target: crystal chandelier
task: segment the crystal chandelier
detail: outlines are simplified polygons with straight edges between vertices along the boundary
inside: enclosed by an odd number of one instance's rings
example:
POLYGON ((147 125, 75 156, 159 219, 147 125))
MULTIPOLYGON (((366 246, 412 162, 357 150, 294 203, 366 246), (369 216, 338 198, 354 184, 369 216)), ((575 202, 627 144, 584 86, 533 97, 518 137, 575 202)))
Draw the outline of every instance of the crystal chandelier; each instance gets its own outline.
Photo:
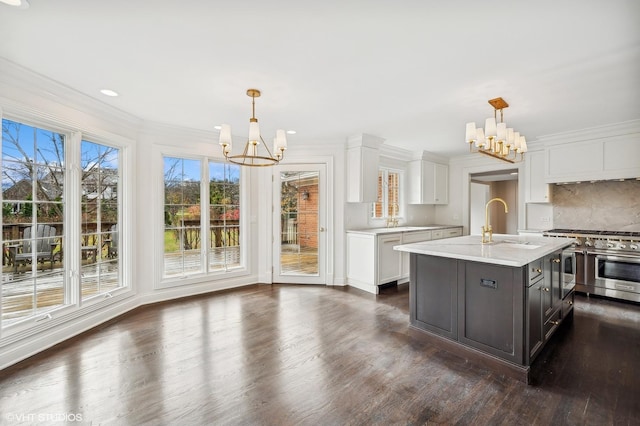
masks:
POLYGON ((252 98, 252 116, 249 121, 249 136, 246 142, 242 153, 231 155, 232 145, 231 129, 229 124, 222 124, 220 128, 220 134, 219 143, 221 146, 224 157, 230 162, 245 166, 270 166, 279 163, 283 158, 287 143, 284 129, 280 129, 276 131, 276 136, 273 140, 273 153, 264 141, 260 133, 258 121, 255 115, 255 98, 260 97, 262 93, 257 89, 248 89, 246 94, 252 98))
POLYGON ((527 150, 526 138, 518 132, 515 132, 513 128, 507 128, 503 118, 503 109, 509 106, 501 97, 487 101, 494 107, 494 117, 487 118, 485 122, 485 128, 476 128, 474 121, 466 124, 466 143, 469 144, 470 152, 478 152, 511 163, 522 161, 527 150), (498 110, 500 113, 500 122, 496 123, 498 110))

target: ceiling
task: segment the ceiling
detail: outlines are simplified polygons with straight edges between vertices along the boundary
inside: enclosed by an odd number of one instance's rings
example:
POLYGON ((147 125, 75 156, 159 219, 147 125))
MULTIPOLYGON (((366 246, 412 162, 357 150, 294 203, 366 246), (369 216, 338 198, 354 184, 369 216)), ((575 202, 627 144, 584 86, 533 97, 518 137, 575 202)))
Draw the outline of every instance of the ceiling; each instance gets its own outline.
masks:
POLYGON ((406 0, 326 1, 281 0, 187 1, 163 0, 145 1, 29 0, 30 8, 19 9, 0 3, 0 56, 144 120, 213 131, 215 125, 229 122, 235 135, 247 135, 252 100, 245 95, 248 88, 259 88, 263 95, 256 100, 256 112, 264 136, 274 135, 276 128, 294 129, 298 134, 289 137, 290 150, 299 142, 345 141, 350 134, 367 133, 384 138, 389 145, 450 156, 468 152, 463 136, 466 121, 480 123, 494 112, 487 100, 502 96, 511 106, 504 111, 505 121, 532 141, 541 136, 640 118, 640 3, 636 0, 539 0, 534 2, 458 0, 446 1, 406 0), (107 98, 98 91, 104 87, 118 91, 120 97, 107 98))

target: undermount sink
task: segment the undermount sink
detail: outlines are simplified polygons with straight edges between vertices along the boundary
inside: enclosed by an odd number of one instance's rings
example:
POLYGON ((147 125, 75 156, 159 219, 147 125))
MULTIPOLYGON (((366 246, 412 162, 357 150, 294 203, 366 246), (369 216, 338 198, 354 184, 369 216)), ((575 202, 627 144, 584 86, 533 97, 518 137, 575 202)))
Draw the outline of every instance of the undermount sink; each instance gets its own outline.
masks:
POLYGON ((502 240, 498 241, 494 241, 494 244, 509 244, 510 248, 511 247, 523 249, 536 249, 542 247, 539 245, 531 244, 527 242, 522 242, 511 240, 502 240))
POLYGON ((530 244, 516 243, 510 243, 508 244, 512 247, 524 249, 536 249, 541 247, 542 246, 530 244))

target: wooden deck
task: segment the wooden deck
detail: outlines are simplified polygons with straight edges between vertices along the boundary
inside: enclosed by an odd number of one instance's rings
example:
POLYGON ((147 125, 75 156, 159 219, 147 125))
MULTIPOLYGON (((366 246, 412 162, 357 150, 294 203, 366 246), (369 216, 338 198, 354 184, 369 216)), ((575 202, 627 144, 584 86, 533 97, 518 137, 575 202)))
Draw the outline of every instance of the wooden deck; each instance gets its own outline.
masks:
MULTIPOLYGON (((45 313, 65 304, 63 264, 57 260, 50 269, 50 263, 40 264, 34 274, 30 265, 18 265, 18 272, 13 272, 13 266, 5 266, 3 271, 2 294, 2 321, 4 326, 28 317, 45 313)), ((82 298, 86 299, 94 295, 112 291, 120 287, 117 259, 112 259, 101 263, 85 260, 82 270, 81 287, 82 298)), ((295 247, 286 247, 281 256, 282 275, 318 275, 318 260, 317 249, 299 249, 295 247)), ((181 275, 189 271, 197 271, 201 270, 199 250, 192 253, 188 253, 183 257, 179 255, 169 255, 165 257, 165 275, 181 275)), ((210 268, 221 268, 240 264, 239 248, 215 251, 210 254, 210 268)))
MULTIPOLYGON (((30 265, 18 267, 18 272, 14 274, 12 266, 5 267, 12 272, 3 271, 2 294, 2 320, 4 326, 27 317, 44 313, 65 305, 64 288, 64 271, 61 264, 57 261, 52 269, 45 267, 44 271, 38 268, 34 273, 30 265)), ((110 260, 100 263, 85 261, 81 271, 81 293, 83 299, 99 294, 111 291, 119 287, 118 270, 117 260, 110 260)))
POLYGON ((300 247, 296 245, 283 245, 281 249, 280 264, 281 262, 281 270, 283 275, 318 275, 318 249, 314 248, 310 248, 300 247))

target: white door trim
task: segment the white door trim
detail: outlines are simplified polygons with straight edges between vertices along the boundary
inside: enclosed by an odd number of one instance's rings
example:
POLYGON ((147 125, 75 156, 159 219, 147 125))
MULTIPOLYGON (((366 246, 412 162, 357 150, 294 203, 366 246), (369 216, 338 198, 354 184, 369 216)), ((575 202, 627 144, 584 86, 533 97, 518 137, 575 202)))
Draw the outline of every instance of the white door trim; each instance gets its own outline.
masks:
POLYGON ((332 173, 333 169, 331 158, 320 158, 316 157, 312 160, 302 160, 279 165, 274 167, 272 173, 273 178, 272 215, 272 282, 308 284, 319 284, 332 285, 333 277, 333 215, 329 213, 333 211, 333 184, 332 173), (279 233, 280 213, 280 172, 286 170, 299 171, 310 170, 319 171, 319 184, 320 198, 318 227, 325 230, 319 233, 319 245, 318 249, 319 265, 318 275, 311 276, 297 275, 280 275, 280 237, 279 233))

